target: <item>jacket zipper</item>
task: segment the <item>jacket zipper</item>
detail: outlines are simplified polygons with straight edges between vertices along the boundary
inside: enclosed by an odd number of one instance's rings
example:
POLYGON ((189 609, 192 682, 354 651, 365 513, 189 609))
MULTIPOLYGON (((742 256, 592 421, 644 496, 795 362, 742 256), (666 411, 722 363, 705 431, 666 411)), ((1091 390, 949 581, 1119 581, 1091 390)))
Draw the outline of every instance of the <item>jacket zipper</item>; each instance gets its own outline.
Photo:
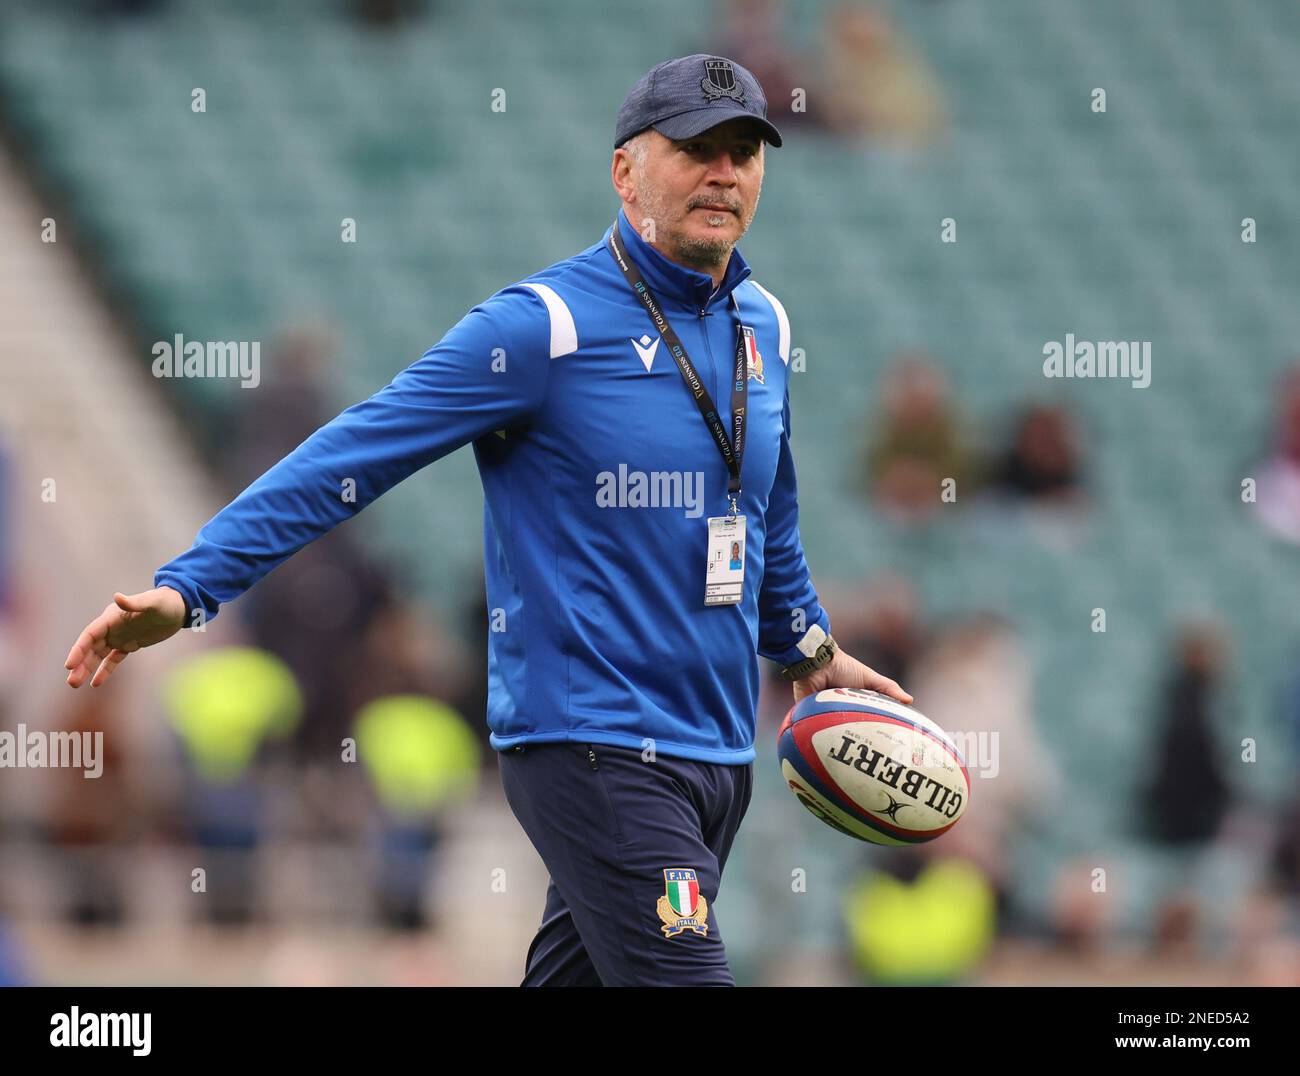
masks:
POLYGON ((588 749, 587 756, 592 770, 597 772, 598 768, 596 755, 592 746, 593 745, 587 744, 588 749))
MULTIPOLYGON (((710 360, 710 369, 715 388, 717 385, 717 371, 716 362, 709 338, 707 326, 703 324, 703 319, 711 315, 707 313, 706 309, 702 308, 699 313, 699 317, 698 321, 701 325, 701 332, 703 336, 706 348, 706 352, 710 360)), ((724 398, 731 400, 729 395, 724 398)), ((712 388, 709 394, 713 394, 712 388)))

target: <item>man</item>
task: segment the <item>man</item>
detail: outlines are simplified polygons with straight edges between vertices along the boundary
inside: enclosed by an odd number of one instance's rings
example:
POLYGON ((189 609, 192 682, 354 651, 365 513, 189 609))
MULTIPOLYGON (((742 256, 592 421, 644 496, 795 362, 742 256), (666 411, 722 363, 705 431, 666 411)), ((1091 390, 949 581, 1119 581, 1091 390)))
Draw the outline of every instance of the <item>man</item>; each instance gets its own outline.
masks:
POLYGON ((830 685, 875 688, 910 703, 900 686, 836 650, 810 578, 799 537, 788 396, 789 325, 780 302, 755 282, 735 245, 753 220, 764 172, 764 143, 782 144, 754 76, 726 58, 696 55, 661 63, 638 82, 619 111, 611 178, 623 208, 601 241, 480 303, 390 385, 325 425, 204 526, 192 548, 157 571, 151 592, 121 595, 84 631, 66 661, 71 686, 102 684, 128 654, 169 637, 197 617, 210 618, 275 566, 421 467, 472 441, 485 491, 485 556, 489 610, 489 723, 509 804, 552 875, 544 916, 527 958, 524 984, 733 985, 712 905, 733 838, 750 800, 760 654, 781 664, 798 698, 830 685), (738 569, 709 573, 733 540, 746 549, 738 569))

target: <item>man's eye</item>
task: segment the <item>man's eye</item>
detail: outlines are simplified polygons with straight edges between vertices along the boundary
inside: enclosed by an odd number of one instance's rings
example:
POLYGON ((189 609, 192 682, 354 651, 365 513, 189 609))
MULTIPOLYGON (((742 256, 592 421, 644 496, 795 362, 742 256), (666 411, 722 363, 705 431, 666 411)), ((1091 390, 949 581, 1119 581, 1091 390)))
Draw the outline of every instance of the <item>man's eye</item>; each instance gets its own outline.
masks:
MULTIPOLYGON (((685 152, 692 153, 692 154, 704 151, 709 148, 704 143, 698 142, 685 143, 681 148, 685 152)), ((757 148, 751 145, 739 146, 737 150, 740 156, 747 158, 754 157, 757 153, 757 148)))

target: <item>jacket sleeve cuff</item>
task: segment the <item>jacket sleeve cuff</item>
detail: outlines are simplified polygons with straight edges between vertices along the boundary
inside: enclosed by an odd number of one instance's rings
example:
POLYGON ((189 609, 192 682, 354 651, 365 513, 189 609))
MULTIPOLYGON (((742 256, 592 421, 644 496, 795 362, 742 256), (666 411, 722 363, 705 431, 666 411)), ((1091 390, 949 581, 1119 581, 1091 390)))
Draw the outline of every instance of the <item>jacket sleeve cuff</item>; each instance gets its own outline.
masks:
POLYGON ((215 611, 209 611, 202 600, 194 583, 184 576, 171 572, 156 572, 153 583, 155 588, 166 586, 175 590, 181 595, 185 608, 185 628, 194 627, 196 610, 203 610, 204 623, 216 615, 215 611))
POLYGON ((782 650, 760 650, 761 656, 768 658, 784 668, 814 655, 830 633, 830 622, 825 610, 820 610, 816 621, 805 633, 782 650))

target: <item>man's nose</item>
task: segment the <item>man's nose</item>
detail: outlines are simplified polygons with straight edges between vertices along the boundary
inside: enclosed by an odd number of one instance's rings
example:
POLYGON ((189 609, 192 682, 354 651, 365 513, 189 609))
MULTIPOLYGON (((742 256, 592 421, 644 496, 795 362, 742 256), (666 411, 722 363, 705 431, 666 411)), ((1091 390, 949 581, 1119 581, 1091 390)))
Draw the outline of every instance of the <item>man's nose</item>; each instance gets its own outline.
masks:
POLYGON ((735 165, 729 150, 722 150, 710 160, 709 165, 708 179, 730 185, 736 183, 736 172, 735 165))

